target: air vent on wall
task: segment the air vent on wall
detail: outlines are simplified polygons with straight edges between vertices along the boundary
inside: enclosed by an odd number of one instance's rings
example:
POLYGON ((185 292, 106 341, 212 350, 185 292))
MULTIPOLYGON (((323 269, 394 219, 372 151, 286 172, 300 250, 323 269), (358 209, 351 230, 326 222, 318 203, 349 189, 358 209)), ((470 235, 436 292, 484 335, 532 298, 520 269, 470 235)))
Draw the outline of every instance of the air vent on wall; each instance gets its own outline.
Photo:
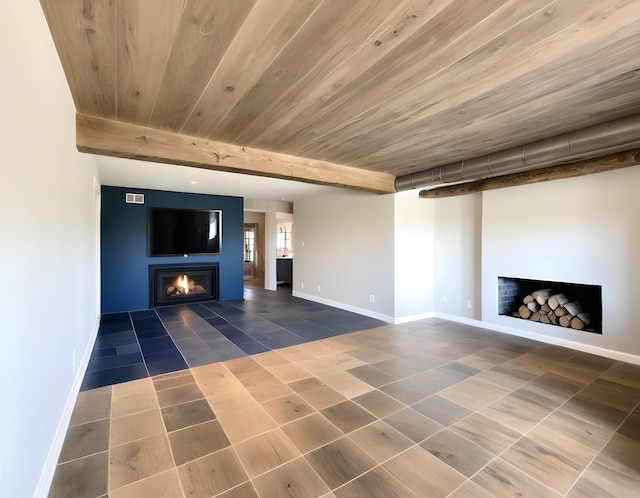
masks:
POLYGON ((126 193, 126 203, 140 204, 144 204, 144 194, 143 194, 126 193))

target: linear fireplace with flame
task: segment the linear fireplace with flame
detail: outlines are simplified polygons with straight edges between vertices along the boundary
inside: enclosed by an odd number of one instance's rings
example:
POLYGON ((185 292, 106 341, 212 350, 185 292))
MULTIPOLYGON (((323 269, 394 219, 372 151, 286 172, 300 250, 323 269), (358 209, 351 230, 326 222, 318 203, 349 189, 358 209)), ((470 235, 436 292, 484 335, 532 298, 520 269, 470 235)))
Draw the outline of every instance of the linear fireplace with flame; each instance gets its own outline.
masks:
POLYGON ((219 280, 219 263, 203 264, 161 265, 149 265, 150 291, 150 307, 164 306, 174 304, 212 300, 218 300, 219 280))

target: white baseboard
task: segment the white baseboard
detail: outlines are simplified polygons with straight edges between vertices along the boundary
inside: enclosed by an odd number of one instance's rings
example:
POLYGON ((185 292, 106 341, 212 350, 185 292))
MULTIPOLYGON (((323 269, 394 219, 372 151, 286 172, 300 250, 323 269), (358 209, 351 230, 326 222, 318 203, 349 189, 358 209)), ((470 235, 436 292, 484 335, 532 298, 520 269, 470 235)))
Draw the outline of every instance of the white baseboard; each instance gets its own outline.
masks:
POLYGON ((59 420, 55 435, 37 485, 34 496, 45 498, 48 496, 50 487, 52 483, 61 450, 64 442, 71 418, 80 389, 93 349, 99 328, 100 316, 98 316, 85 350, 80 362, 62 414, 59 420))
POLYGON ((293 290, 292 295, 296 297, 326 305, 336 308, 356 313, 393 324, 402 324, 435 317, 435 312, 428 312, 419 314, 402 316, 403 317, 393 317, 362 308, 353 306, 312 295, 293 290))
POLYGON ((593 354, 633 364, 640 365, 640 356, 568 340, 529 332, 472 319, 437 312, 432 316, 455 322, 491 330, 502 333, 530 339, 549 344, 560 346, 579 351, 593 354))
POLYGON ((430 312, 400 317, 394 317, 374 312, 370 310, 353 306, 293 290, 292 295, 300 298, 341 309, 384 321, 391 324, 401 324, 431 318, 438 318, 486 329, 519 337, 526 338, 553 345, 560 346, 579 351, 597 355, 629 363, 640 365, 640 356, 587 344, 530 332, 468 318, 437 312, 430 312))
POLYGON ((395 317, 393 323, 396 324, 403 324, 425 319, 437 317, 436 316, 435 312, 428 312, 426 313, 417 314, 413 315, 409 315, 401 317, 395 317))
POLYGON ((300 291, 292 291, 292 296, 315 302, 343 310, 352 312, 390 323, 394 323, 394 319, 392 316, 386 315, 362 308, 334 301, 324 298, 299 292, 300 291))

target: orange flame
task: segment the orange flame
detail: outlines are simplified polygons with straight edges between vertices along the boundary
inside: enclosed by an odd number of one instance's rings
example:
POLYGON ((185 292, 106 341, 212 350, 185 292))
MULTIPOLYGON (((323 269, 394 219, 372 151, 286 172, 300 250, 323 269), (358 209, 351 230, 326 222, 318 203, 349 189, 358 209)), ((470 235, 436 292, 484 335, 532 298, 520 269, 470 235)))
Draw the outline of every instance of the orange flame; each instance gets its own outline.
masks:
POLYGON ((178 287, 182 287, 184 294, 188 294, 189 293, 189 289, 188 280, 186 275, 183 275, 181 279, 179 277, 178 282, 178 287))

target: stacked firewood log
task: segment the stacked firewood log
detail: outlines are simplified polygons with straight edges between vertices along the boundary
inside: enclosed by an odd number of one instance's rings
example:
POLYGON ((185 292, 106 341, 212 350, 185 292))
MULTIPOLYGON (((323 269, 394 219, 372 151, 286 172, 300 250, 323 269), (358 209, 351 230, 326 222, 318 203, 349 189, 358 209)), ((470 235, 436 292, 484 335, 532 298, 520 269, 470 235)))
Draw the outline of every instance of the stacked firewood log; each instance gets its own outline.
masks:
POLYGON ((554 293, 552 289, 541 289, 523 297, 523 303, 518 309, 517 315, 521 318, 527 319, 538 322, 557 325, 578 330, 586 328, 591 322, 589 313, 583 311, 582 307, 579 301, 573 301, 568 298, 562 293, 554 293))

